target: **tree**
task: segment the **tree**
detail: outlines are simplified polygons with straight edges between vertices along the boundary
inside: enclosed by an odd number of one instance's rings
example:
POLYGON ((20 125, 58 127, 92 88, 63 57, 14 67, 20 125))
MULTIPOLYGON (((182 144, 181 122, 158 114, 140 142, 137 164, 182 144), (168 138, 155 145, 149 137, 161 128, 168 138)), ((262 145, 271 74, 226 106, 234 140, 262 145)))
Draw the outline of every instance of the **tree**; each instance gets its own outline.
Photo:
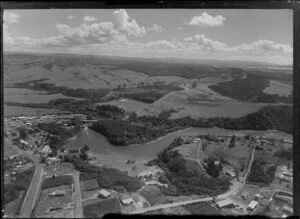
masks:
POLYGON ((236 136, 234 134, 231 139, 231 141, 229 145, 229 148, 235 147, 236 140, 236 136))
POLYGON ((46 163, 46 158, 43 156, 42 155, 40 162, 42 163, 46 163))
POLYGON ((23 140, 27 139, 28 135, 28 133, 26 129, 22 127, 20 128, 19 129, 20 138, 25 139, 23 140))

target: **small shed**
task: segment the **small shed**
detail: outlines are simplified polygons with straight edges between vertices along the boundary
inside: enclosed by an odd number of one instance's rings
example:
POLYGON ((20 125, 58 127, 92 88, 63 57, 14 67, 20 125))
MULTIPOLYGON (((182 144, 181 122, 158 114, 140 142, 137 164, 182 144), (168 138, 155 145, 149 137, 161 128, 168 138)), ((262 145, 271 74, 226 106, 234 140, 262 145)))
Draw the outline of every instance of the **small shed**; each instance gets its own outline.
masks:
POLYGON ((128 205, 134 203, 134 200, 130 197, 120 197, 120 200, 123 205, 128 205))
POLYGON ((99 196, 102 198, 108 198, 111 194, 111 193, 104 189, 100 189, 102 190, 98 191, 99 196))
POLYGON ((247 209, 251 211, 254 211, 258 205, 258 202, 253 200, 253 202, 252 200, 250 204, 249 204, 247 209))

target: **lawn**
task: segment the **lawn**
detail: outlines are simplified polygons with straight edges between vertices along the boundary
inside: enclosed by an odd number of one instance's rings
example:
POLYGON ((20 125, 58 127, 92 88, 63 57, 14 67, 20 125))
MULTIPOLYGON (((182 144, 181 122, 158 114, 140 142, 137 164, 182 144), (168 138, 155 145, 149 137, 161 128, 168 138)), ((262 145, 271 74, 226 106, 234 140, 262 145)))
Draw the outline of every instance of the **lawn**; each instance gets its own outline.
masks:
POLYGON ((83 207, 83 211, 85 219, 86 218, 98 218, 102 217, 106 214, 111 213, 120 213, 121 211, 120 203, 119 203, 118 199, 114 198, 115 199, 110 199, 99 202, 93 203, 94 204, 89 204, 83 207))
POLYGON ((42 185, 42 189, 45 189, 59 186, 64 185, 68 185, 73 183, 73 180, 72 176, 66 175, 64 176, 56 176, 53 180, 51 177, 44 180, 43 184, 42 185))
POLYGON ((99 185, 97 179, 92 179, 90 180, 82 181, 82 186, 83 184, 84 191, 88 191, 98 189, 99 187, 99 185))
POLYGON ((3 108, 4 116, 36 116, 53 114, 57 114, 70 113, 67 111, 62 111, 54 109, 36 108, 25 107, 15 106, 9 106, 5 104, 2 105, 4 106, 3 108))
POLYGON ((163 194, 157 186, 144 186, 142 190, 139 193, 148 201, 151 206, 161 204, 168 203, 168 200, 163 194))
POLYGON ((201 202, 203 203, 198 203, 187 205, 185 205, 185 208, 193 214, 196 215, 221 215, 220 211, 208 204, 209 203, 201 202))
POLYGON ((269 86, 263 90, 265 93, 270 94, 277 94, 281 96, 287 96, 291 94, 292 92, 292 85, 291 85, 284 83, 278 81, 270 80, 269 86))

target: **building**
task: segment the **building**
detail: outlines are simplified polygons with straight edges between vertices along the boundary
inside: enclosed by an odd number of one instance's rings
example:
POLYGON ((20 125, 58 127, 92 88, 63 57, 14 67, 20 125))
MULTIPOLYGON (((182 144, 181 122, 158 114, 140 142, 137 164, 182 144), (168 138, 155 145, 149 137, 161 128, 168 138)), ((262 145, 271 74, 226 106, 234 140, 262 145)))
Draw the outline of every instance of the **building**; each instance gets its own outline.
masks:
POLYGON ((293 177, 285 176, 286 175, 281 175, 280 179, 287 182, 292 183, 293 179, 293 177))
POLYGON ((224 172, 226 176, 227 175, 231 177, 236 177, 236 175, 235 171, 232 167, 228 165, 224 165, 223 169, 222 170, 223 174, 224 172))
POLYGON ((46 154, 51 153, 51 149, 50 149, 49 145, 45 145, 41 151, 42 154, 46 154))
POLYGON ((257 207, 258 206, 258 202, 253 200, 254 201, 250 201, 252 202, 248 205, 247 210, 254 211, 257 207))
POLYGON ((52 192, 48 194, 50 197, 53 196, 51 197, 56 196, 65 196, 66 192, 64 191, 59 190, 52 192))
POLYGON ((225 200, 221 200, 217 202, 216 203, 217 207, 220 208, 232 208, 236 206, 234 204, 231 200, 227 199, 223 199, 225 200))
POLYGON ((29 144, 29 143, 22 139, 20 141, 21 144, 25 144, 27 147, 29 144))
POLYGON ((135 202, 134 201, 131 197, 127 197, 123 196, 119 198, 121 199, 120 200, 123 205, 129 205, 135 202))
POLYGON ((283 207, 283 213, 287 215, 293 215, 293 208, 290 207, 286 205, 284 206, 283 207))
POLYGON ((98 192, 98 193, 101 198, 105 198, 105 199, 109 197, 111 194, 111 193, 104 189, 103 189, 99 191, 98 192))
POLYGON ((277 192, 274 196, 275 199, 280 200, 286 202, 293 202, 293 194, 291 193, 279 191, 280 192, 277 192))

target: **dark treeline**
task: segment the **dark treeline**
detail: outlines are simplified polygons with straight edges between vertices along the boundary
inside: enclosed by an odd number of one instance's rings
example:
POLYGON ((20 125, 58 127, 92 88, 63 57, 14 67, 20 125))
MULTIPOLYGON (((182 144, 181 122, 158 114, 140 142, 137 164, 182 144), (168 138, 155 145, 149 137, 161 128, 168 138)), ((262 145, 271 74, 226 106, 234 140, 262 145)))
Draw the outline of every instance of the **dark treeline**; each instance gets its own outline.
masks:
POLYGON ((107 188, 114 189, 118 191, 125 191, 123 190, 130 192, 136 191, 141 188, 143 184, 141 181, 136 178, 128 176, 126 173, 119 171, 121 170, 111 168, 107 168, 91 165, 86 162, 81 160, 82 159, 72 157, 66 155, 64 158, 65 162, 70 162, 75 166, 76 170, 81 171, 80 178, 82 181, 92 179, 97 179, 97 180, 99 184, 102 188, 107 188))
POLYGON ((271 183, 274 179, 274 175, 276 171, 276 165, 274 165, 268 168, 265 173, 263 166, 265 163, 264 161, 260 160, 254 160, 252 165, 250 173, 248 178, 247 181, 256 183, 267 184, 271 183))
POLYGON ((92 124, 92 129, 105 135, 111 143, 120 146, 137 143, 141 143, 153 140, 158 137, 163 136, 170 132, 185 128, 192 127, 208 128, 217 127, 228 129, 241 130, 264 130, 275 129, 289 133, 292 133, 292 121, 293 115, 291 106, 267 106, 255 112, 239 118, 231 118, 217 117, 205 119, 204 118, 194 119, 187 117, 176 119, 167 119, 172 112, 165 112, 157 116, 149 116, 137 117, 134 113, 130 114, 129 119, 125 121, 111 120, 106 120, 92 124))
POLYGON ((102 104, 104 105, 98 105, 95 110, 98 115, 114 119, 121 119, 126 115, 126 111, 123 109, 116 106, 107 104, 102 104))
POLYGON ((108 99, 104 97, 111 90, 107 89, 88 89, 78 88, 74 89, 63 86, 56 86, 52 83, 40 83, 48 79, 39 79, 41 80, 36 80, 24 82, 16 83, 11 85, 7 85, 7 87, 24 88, 41 91, 46 91, 50 94, 55 94, 60 93, 68 97, 85 98, 94 102, 102 102, 117 99, 123 97, 139 101, 146 103, 152 103, 156 101, 164 96, 168 93, 172 91, 179 91, 184 89, 178 86, 169 84, 165 85, 161 84, 151 85, 147 85, 135 88, 120 88, 112 90, 112 94, 108 99))
POLYGON ((289 103, 293 102, 292 94, 287 97, 283 96, 279 96, 278 94, 267 94, 262 91, 269 86, 269 79, 261 76, 255 75, 248 75, 246 79, 236 79, 232 81, 222 82, 216 85, 211 85, 208 87, 216 92, 221 94, 221 95, 230 97, 238 100, 245 101, 258 102, 275 103, 280 102, 289 103))
POLYGON ((161 190, 166 195, 184 195, 197 194, 201 195, 205 194, 212 195, 216 195, 226 191, 229 187, 230 184, 229 181, 222 180, 218 178, 213 178, 207 177, 205 173, 199 170, 198 163, 191 161, 186 161, 183 157, 178 151, 170 150, 174 146, 170 146, 158 154, 157 158, 149 162, 148 165, 157 165, 164 170, 165 177, 164 181, 172 184, 166 188, 162 187, 161 190))
POLYGON ((76 89, 70 88, 63 86, 55 86, 55 84, 51 83, 40 83, 39 84, 40 80, 37 80, 33 81, 16 83, 10 87, 33 89, 31 90, 47 91, 49 95, 50 94, 53 94, 60 93, 66 96, 72 97, 83 98, 92 99, 92 100, 97 102, 101 102, 103 97, 107 94, 108 90, 109 89, 88 89, 78 88, 76 89))

